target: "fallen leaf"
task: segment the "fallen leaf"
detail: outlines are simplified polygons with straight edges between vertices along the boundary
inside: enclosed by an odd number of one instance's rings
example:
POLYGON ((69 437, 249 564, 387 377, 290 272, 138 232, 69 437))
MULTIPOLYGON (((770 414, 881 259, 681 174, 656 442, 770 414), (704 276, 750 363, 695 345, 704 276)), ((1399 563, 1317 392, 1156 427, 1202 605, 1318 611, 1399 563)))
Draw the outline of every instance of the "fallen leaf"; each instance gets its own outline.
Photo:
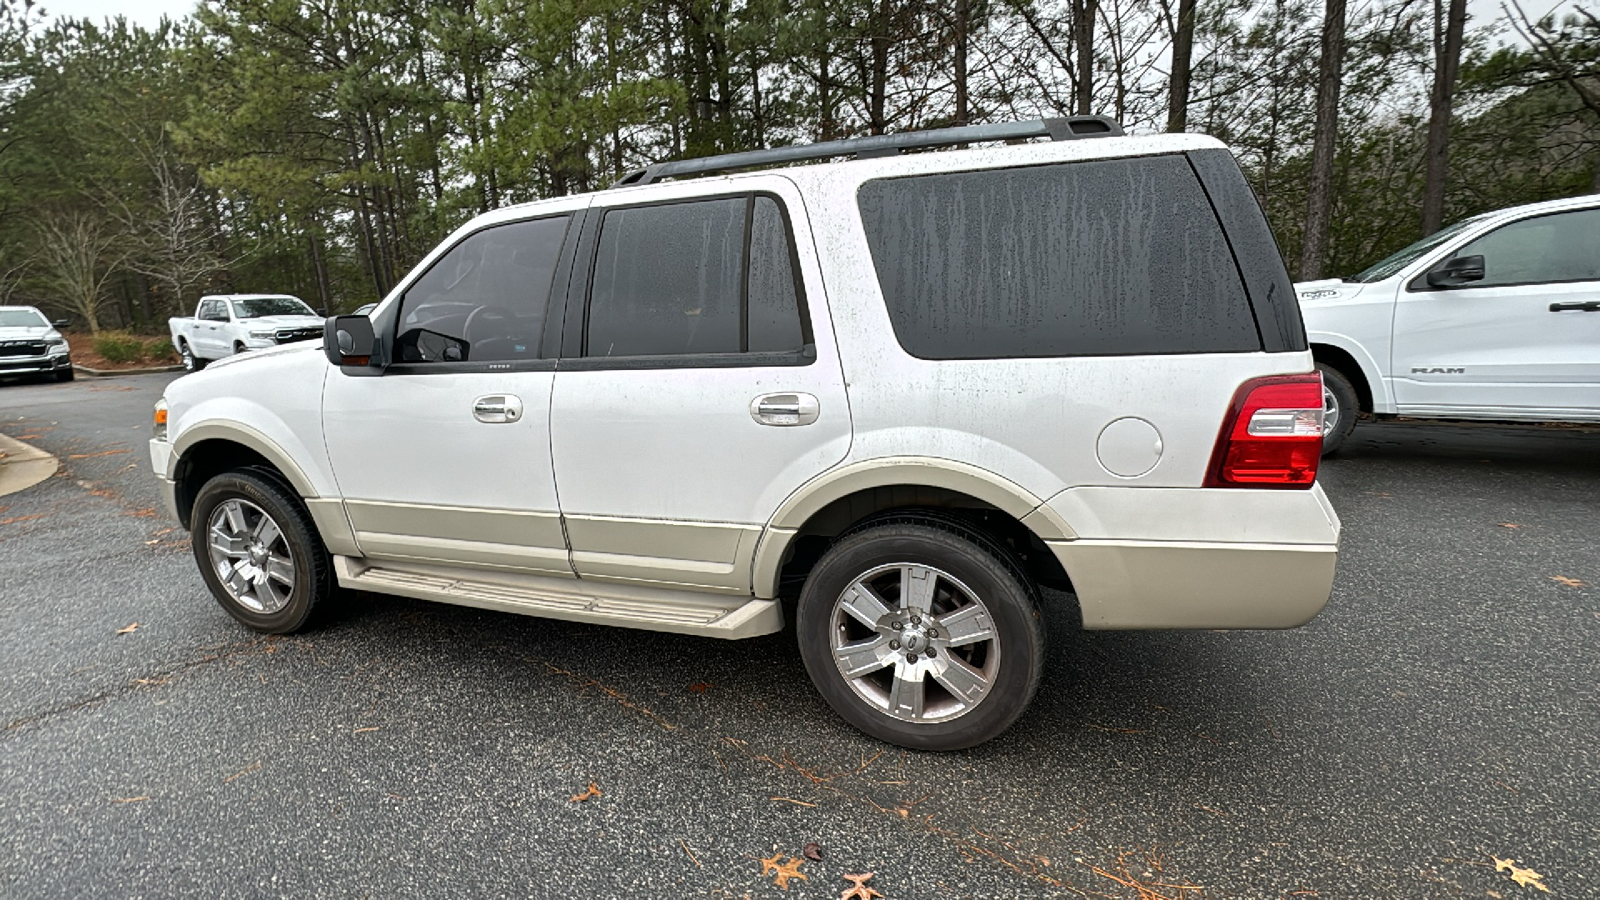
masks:
POLYGON ((351 733, 356 734, 374 732, 380 730, 380 726, 369 726, 356 729, 351 733))
POLYGON ((579 794, 571 795, 570 802, 584 802, 592 798, 596 798, 602 796, 602 792, 594 782, 590 782, 587 789, 583 792, 579 794))
POLYGON ((841 893, 840 900, 870 900, 884 895, 865 883, 874 877, 874 873, 869 872, 864 874, 843 874, 843 878, 852 883, 851 887, 841 893))
POLYGON ((1508 871, 1512 880, 1520 886, 1526 887, 1530 885, 1537 888, 1542 892, 1549 893, 1550 889, 1541 882, 1543 875, 1529 868, 1517 867, 1515 859, 1501 859, 1493 856, 1496 871, 1508 871))
POLYGON ((769 797, 769 801, 780 802, 785 802, 800 806, 811 808, 815 808, 816 804, 790 798, 778 796, 769 797))
POLYGON ((714 686, 708 682, 696 682, 689 685, 688 690, 693 693, 704 693, 714 686))
POLYGON ((154 507, 137 509, 129 512, 126 514, 135 517, 148 518, 157 516, 157 511, 154 507))
POLYGON ((43 514, 37 514, 33 515, 21 516, 0 519, 0 525, 7 525, 19 522, 43 518, 43 514))
POLYGON ((122 628, 117 629, 115 633, 119 635, 134 633, 140 626, 140 622, 134 622, 122 628))
POLYGON ((802 855, 808 859, 815 861, 823 861, 823 850, 817 842, 807 842, 802 849, 802 855))
POLYGON ((697 867, 702 865, 701 863, 688 847, 684 839, 680 839, 680 845, 684 851, 697 866, 697 867))
POLYGON ((92 453, 78 454, 67 455, 67 459, 73 460, 100 457, 128 453, 132 451, 129 449, 116 449, 92 453))
POLYGON ((1505 522, 1501 523, 1497 523, 1499 527, 1511 529, 1517 529, 1523 526, 1514 523, 1505 522))
POLYGON ((761 859, 763 877, 770 872, 775 872, 773 884, 787 891, 787 884, 790 879, 809 880, 806 875, 798 871, 799 867, 803 864, 803 860, 791 856, 786 863, 777 863, 785 854, 779 853, 768 859, 761 859))
POLYGON ((1580 580, 1562 576, 1551 576, 1550 579, 1559 584, 1570 587, 1585 587, 1586 583, 1580 580))
POLYGON ((142 796, 122 798, 112 798, 112 802, 117 803, 131 803, 147 801, 151 798, 147 796, 142 796))

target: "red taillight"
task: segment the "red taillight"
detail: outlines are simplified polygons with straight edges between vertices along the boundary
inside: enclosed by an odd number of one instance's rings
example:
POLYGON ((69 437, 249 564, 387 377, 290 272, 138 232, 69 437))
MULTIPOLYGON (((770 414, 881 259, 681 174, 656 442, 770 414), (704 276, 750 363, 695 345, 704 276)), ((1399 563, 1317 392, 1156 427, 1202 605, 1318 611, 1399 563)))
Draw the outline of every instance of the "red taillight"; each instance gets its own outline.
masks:
POLYGON ((1310 373, 1301 375, 1273 376, 1249 380, 1236 391, 1218 438, 1205 481, 1205 487, 1308 488, 1314 483, 1321 456, 1323 431, 1323 404, 1321 374, 1310 373))

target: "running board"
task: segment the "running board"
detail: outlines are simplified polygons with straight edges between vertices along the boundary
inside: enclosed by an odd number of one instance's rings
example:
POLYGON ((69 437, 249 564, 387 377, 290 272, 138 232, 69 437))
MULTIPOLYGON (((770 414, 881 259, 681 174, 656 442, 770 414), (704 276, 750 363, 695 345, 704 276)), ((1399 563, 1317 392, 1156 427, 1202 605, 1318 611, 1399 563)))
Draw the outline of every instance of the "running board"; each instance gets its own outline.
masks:
POLYGON ((335 569, 340 585, 346 588, 562 620, 729 639, 747 638, 781 631, 783 623, 780 602, 626 584, 467 569, 417 563, 376 562, 345 556, 334 556, 335 569))

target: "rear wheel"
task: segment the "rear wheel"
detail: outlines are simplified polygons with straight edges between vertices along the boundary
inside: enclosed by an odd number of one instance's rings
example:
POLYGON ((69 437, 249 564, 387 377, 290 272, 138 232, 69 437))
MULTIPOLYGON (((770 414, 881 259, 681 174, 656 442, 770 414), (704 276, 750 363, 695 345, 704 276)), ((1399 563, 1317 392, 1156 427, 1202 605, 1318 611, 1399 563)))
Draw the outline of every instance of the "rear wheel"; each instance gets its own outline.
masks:
POLYGON ((1353 429, 1360 412, 1359 398, 1349 379, 1340 371, 1324 363, 1317 363, 1316 367, 1323 380, 1324 430, 1323 451, 1324 456, 1333 453, 1342 445, 1353 429))
POLYGON ((797 629, 803 660, 816 687, 834 710, 857 728, 881 740, 914 749, 953 750, 972 746, 999 735, 1023 713, 1036 691, 1044 660, 1044 631, 1032 591, 1005 552, 978 533, 952 522, 917 516, 892 520, 843 537, 825 554, 810 574, 798 604, 797 629))
POLYGON ((192 548, 206 582, 216 600, 235 619, 258 632, 280 634, 292 633, 306 626, 315 607, 335 590, 331 559, 302 505, 278 480, 260 471, 242 470, 216 475, 200 489, 191 516, 192 548))
POLYGON ((177 348, 180 354, 184 369, 189 372, 199 371, 205 367, 206 360, 196 357, 187 341, 180 339, 177 348))

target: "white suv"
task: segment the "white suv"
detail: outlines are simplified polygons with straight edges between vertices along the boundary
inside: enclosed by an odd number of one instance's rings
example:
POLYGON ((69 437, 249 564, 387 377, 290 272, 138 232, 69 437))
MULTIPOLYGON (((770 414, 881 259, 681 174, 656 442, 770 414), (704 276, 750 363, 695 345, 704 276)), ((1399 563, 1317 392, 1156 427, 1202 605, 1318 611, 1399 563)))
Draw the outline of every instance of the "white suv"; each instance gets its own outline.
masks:
POLYGON ((1002 732, 1030 703, 1045 661, 1041 585, 1074 593, 1086 629, 1291 628, 1312 619, 1330 597, 1340 524, 1315 480, 1322 434, 1321 392, 1288 276, 1259 207, 1228 150, 1205 136, 1124 137, 1107 119, 1084 117, 878 137, 657 165, 606 191, 507 208, 477 217, 426 257, 372 314, 330 320, 321 354, 294 345, 229 359, 171 384, 158 410, 152 462, 212 592, 232 616, 262 632, 293 632, 337 586, 541 616, 732 639, 777 632, 792 598, 803 659, 816 686, 841 717, 881 739, 924 750, 968 747, 1002 732), (903 152, 1046 137, 1052 141, 944 152, 903 152))

